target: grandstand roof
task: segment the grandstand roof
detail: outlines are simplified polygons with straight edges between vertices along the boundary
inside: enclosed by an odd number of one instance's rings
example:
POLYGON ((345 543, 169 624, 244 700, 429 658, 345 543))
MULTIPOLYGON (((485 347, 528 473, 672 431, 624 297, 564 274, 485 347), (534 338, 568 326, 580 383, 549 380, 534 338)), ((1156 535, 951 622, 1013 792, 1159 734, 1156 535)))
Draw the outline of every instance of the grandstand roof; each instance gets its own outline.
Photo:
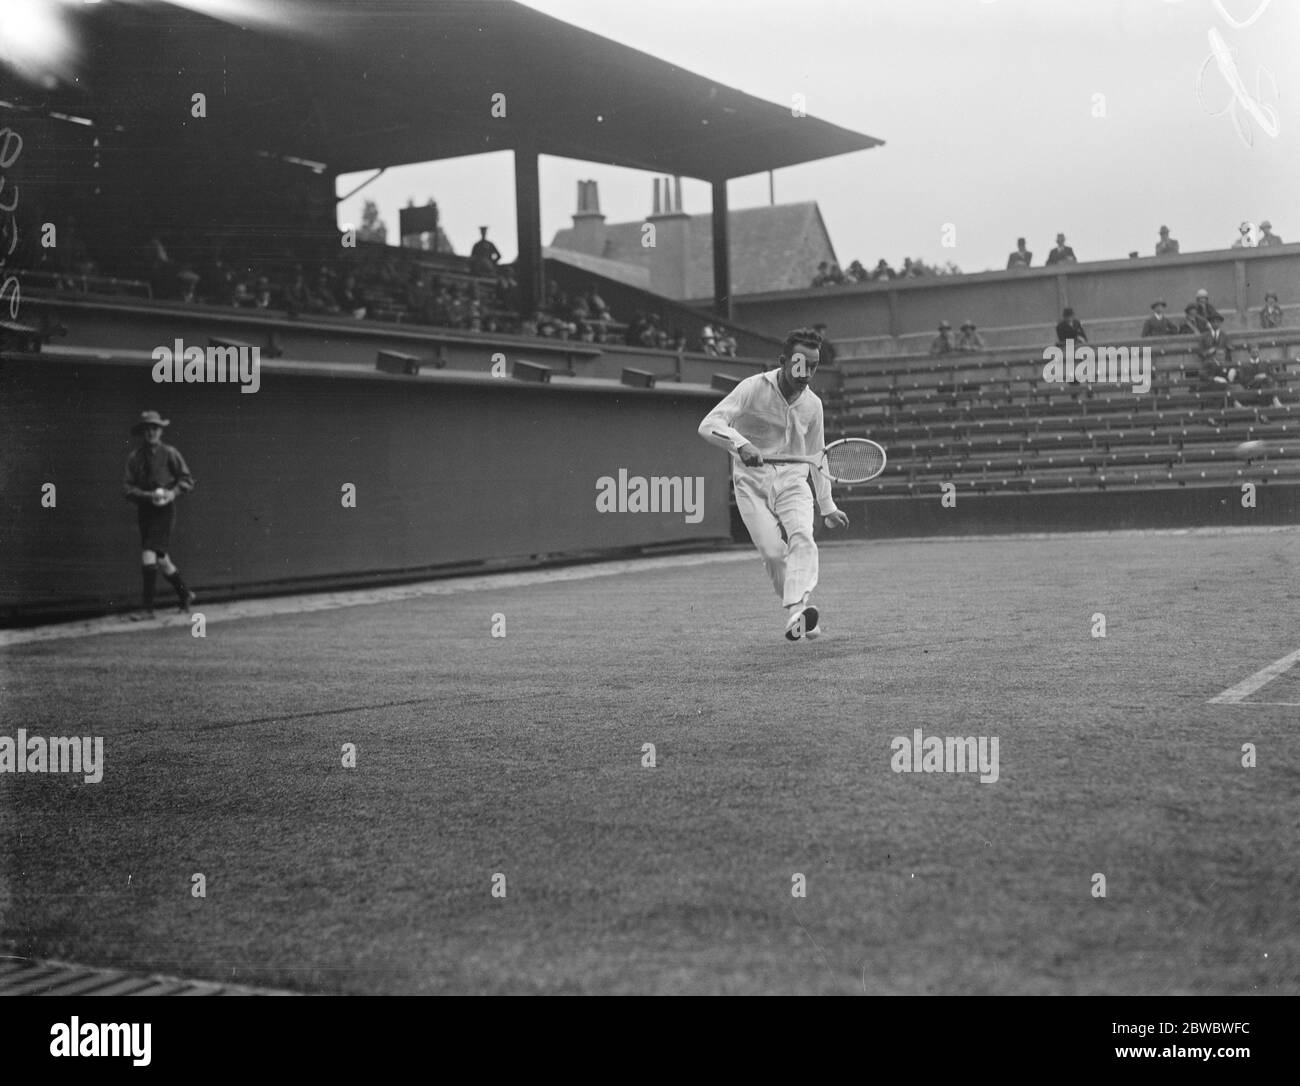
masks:
POLYGON ((34 93, 47 107, 176 141, 230 142, 324 164, 333 173, 527 147, 540 153, 718 181, 877 146, 883 141, 810 117, 794 117, 789 106, 770 103, 508 0, 269 0, 245 28, 180 6, 110 2, 69 8, 88 58, 77 82, 34 93), (196 91, 207 95, 207 118, 191 119, 189 102, 196 91), (505 117, 493 117, 493 95, 504 95, 505 117), (289 21, 277 27, 269 17, 278 11, 289 21))

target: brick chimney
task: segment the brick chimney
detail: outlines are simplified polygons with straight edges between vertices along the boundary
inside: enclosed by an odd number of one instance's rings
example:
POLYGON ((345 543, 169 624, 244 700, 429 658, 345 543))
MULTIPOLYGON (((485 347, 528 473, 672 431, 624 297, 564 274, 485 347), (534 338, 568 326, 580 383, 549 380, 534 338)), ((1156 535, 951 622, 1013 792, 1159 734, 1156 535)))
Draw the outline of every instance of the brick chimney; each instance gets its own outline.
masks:
POLYGON ((687 270, 690 265, 689 238, 690 217, 682 209, 681 178, 665 178, 654 180, 653 211, 646 221, 655 225, 655 248, 647 250, 651 279, 650 290, 673 299, 684 299, 687 295, 687 270))
POLYGON ((597 256, 604 256, 606 236, 605 227, 605 216, 600 212, 597 184, 595 180, 579 180, 577 210, 573 216, 573 248, 577 251, 597 256))

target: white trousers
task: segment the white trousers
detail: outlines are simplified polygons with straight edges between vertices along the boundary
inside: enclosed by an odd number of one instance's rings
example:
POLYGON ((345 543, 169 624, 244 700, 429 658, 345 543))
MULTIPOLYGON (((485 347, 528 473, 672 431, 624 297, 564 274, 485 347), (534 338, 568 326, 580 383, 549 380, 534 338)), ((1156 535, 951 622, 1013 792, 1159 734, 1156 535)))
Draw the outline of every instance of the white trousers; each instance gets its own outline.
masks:
POLYGON ((733 478, 738 509, 763 560, 776 592, 786 607, 801 602, 816 586, 819 572, 818 552, 813 536, 814 499, 805 475, 759 469, 768 476, 762 481, 738 474, 733 478), (785 530, 785 540, 781 534, 782 526, 785 530))

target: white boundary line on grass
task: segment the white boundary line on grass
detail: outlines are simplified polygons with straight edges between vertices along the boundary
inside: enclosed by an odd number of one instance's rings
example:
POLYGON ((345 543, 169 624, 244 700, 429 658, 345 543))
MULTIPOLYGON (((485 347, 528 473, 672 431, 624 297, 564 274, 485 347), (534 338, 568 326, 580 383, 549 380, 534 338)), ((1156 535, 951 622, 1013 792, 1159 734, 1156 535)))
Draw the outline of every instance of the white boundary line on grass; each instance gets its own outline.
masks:
MULTIPOLYGON (((1209 704, 1233 705, 1242 704, 1245 698, 1289 670, 1300 661, 1300 649, 1270 664, 1211 699, 1209 704)), ((1254 702, 1245 704, 1254 705, 1268 704, 1273 705, 1296 705, 1300 703, 1268 703, 1254 702)))

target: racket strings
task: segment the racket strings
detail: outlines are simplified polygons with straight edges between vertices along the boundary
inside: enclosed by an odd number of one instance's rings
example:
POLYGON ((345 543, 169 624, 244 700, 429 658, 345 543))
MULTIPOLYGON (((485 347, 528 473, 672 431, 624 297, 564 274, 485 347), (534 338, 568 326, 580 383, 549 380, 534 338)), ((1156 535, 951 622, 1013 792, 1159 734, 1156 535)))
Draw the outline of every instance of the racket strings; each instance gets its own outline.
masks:
POLYGON ((843 479, 864 479, 872 477, 882 468, 884 458, 879 448, 872 443, 864 441, 847 441, 828 448, 826 453, 827 471, 833 477, 843 479))

